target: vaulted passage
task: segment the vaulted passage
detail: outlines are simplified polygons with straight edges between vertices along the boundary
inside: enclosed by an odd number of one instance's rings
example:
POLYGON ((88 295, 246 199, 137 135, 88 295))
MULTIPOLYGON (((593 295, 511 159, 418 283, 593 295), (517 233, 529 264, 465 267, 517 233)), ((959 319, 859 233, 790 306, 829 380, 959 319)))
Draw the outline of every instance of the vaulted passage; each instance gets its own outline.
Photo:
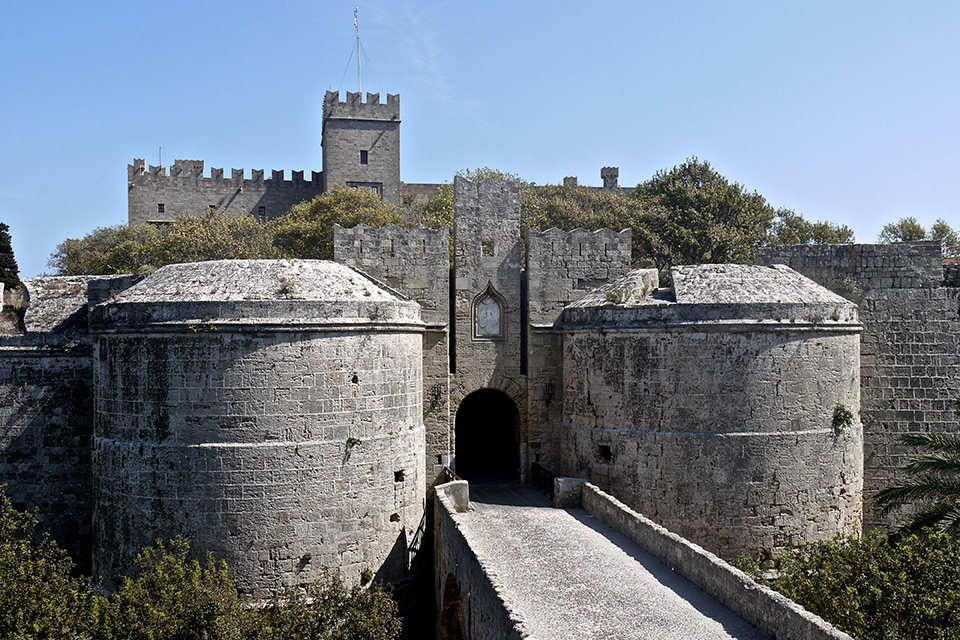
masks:
POLYGON ((519 459, 518 414, 517 407, 511 398, 501 391, 490 389, 481 389, 467 396, 460 405, 456 415, 455 430, 456 472, 465 479, 474 481, 519 482, 519 459))
POLYGON ((463 612, 460 592, 454 574, 448 574, 445 582, 442 606, 440 614, 440 640, 466 640, 466 633, 464 627, 463 612))

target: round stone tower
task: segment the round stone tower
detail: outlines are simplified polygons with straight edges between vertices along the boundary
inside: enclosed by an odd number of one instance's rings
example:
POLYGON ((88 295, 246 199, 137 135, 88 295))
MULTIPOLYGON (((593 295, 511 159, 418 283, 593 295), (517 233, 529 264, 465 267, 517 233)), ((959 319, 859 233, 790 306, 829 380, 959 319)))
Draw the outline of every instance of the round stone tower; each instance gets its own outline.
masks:
POLYGON ((95 429, 93 446, 94 516, 93 572, 108 584, 131 567, 138 552, 158 539, 184 535, 196 551, 210 551, 231 565, 241 588, 257 597, 331 573, 356 583, 368 569, 379 579, 394 580, 405 574, 409 556, 407 547, 421 525, 425 499, 424 429, 422 423, 422 331, 418 306, 348 267, 325 261, 210 261, 163 267, 116 298, 95 308, 90 317, 94 339, 95 429))
POLYGON ((637 270, 564 309, 560 322, 564 345, 562 453, 563 474, 588 478, 655 521, 729 559, 747 555, 771 563, 786 545, 859 531, 862 514, 862 429, 859 419, 859 324, 856 306, 784 266, 702 265, 672 269, 672 287, 659 289, 655 270, 637 270))

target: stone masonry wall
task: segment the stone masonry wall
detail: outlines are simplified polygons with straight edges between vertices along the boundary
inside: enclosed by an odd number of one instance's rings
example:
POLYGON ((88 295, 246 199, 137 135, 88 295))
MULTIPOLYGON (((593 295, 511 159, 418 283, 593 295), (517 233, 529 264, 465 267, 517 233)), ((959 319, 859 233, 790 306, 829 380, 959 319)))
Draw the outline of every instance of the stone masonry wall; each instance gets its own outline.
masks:
POLYGON ((591 232, 580 229, 565 232, 554 228, 544 231, 526 230, 526 266, 528 277, 529 320, 531 324, 552 324, 566 305, 582 297, 595 288, 626 273, 630 268, 632 231, 628 229, 617 232, 606 229, 591 232))
POLYGON ((91 548, 91 481, 90 448, 93 408, 91 343, 87 328, 88 287, 100 291, 126 288, 130 281, 124 278, 93 278, 88 276, 27 278, 24 282, 30 301, 25 314, 26 335, 0 335, 0 484, 7 484, 7 494, 19 509, 37 509, 41 528, 50 534, 71 556, 81 571, 89 573, 91 548))
POLYGON ((580 329, 564 335, 563 474, 589 479, 655 521, 728 559, 748 554, 759 559, 777 556, 788 545, 860 530, 862 439, 858 422, 838 428, 831 423, 838 404, 857 414, 859 406, 858 335, 784 329, 719 330, 706 326, 701 329, 652 327, 629 330, 580 329))
POLYGON ((358 92, 347 92, 347 101, 340 101, 338 92, 327 91, 324 102, 324 120, 322 144, 325 190, 329 191, 336 187, 355 187, 377 189, 386 202, 400 203, 401 197, 400 166, 400 106, 399 95, 389 94, 385 103, 381 103, 379 94, 367 93, 365 103, 358 92), (365 165, 361 160, 361 152, 365 153, 365 165))
MULTIPOLYGON (((486 388, 504 391, 516 404, 520 415, 519 424, 526 425, 526 385, 520 375, 521 349, 521 283, 520 188, 518 183, 500 183, 490 180, 474 183, 457 176, 454 183, 454 240, 456 336, 456 373, 454 380, 452 412, 454 416, 461 401, 471 392, 486 388), (484 335, 481 329, 478 303, 489 295, 497 300, 501 336, 484 335)), ((526 437, 520 434, 521 444, 526 437)))
POLYGON ((256 216, 262 218, 275 218, 287 212, 292 206, 321 194, 324 189, 324 173, 314 171, 306 180, 303 171, 293 171, 290 180, 284 180, 284 170, 273 170, 271 178, 264 178, 264 170, 253 170, 251 178, 245 178, 244 169, 232 169, 230 177, 225 178, 223 168, 212 168, 209 176, 204 177, 204 162, 200 160, 176 160, 168 175, 165 167, 151 166, 147 170, 143 159, 135 159, 133 164, 128 166, 128 223, 168 222, 183 214, 202 215, 212 209, 236 216, 256 216), (159 211, 159 205, 163 205, 163 211, 159 211))
POLYGON ((551 229, 544 231, 526 229, 526 264, 528 300, 528 368, 527 372, 528 430, 528 459, 555 471, 559 469, 559 454, 556 427, 562 420, 562 347, 560 334, 550 328, 566 305, 582 297, 597 286, 621 276, 630 269, 631 251, 631 233, 629 229, 617 232, 606 229, 591 232, 581 229, 566 231, 551 229))
POLYGON ((110 580, 125 571, 141 548, 161 536, 187 535, 196 549, 208 550, 231 564, 241 588, 261 598, 285 586, 303 584, 334 572, 353 584, 367 568, 388 581, 404 575, 407 546, 421 523, 424 505, 424 439, 420 407, 421 337, 417 332, 403 335, 293 332, 239 333, 199 329, 178 334, 98 335, 95 365, 97 427, 93 450, 94 484, 94 571, 110 580))
POLYGON ((798 246, 765 248, 758 253, 758 264, 785 264, 858 303, 864 328, 861 347, 862 419, 864 426, 864 521, 867 526, 886 527, 903 518, 897 511, 882 519, 872 506, 875 494, 903 476, 901 468, 916 451, 900 444, 901 434, 933 432, 960 433, 960 424, 954 403, 960 395, 960 322, 957 289, 940 287, 943 272, 938 241, 881 245, 798 246))
POLYGON ((90 522, 91 518, 90 443, 92 428, 91 354, 89 340, 78 341, 68 336, 35 335, 0 337, 0 482, 8 485, 6 492, 18 509, 39 509, 40 524, 72 557, 81 571, 90 572, 90 522))
POLYGON ((427 325, 423 340, 423 420, 426 431, 428 476, 428 483, 438 476, 443 466, 449 464, 449 455, 452 450, 449 398, 450 392, 449 359, 449 233, 447 229, 429 229, 421 225, 404 229, 391 224, 376 230, 363 225, 348 229, 334 225, 334 261, 351 266, 416 300, 420 305, 422 318, 427 325))
POLYGON ((464 637, 476 640, 518 640, 531 637, 516 610, 502 595, 502 587, 497 577, 486 570, 471 547, 458 522, 458 513, 469 510, 469 485, 464 480, 438 485, 435 495, 434 506, 434 586, 438 640, 451 640, 464 637))

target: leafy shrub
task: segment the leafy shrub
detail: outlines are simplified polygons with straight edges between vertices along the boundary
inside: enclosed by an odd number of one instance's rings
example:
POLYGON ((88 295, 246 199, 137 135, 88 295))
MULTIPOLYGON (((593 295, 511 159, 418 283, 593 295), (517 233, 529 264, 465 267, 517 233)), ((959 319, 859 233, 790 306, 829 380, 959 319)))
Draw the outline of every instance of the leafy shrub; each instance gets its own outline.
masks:
POLYGON ((872 532, 861 539, 840 537, 827 541, 805 545, 787 554, 782 560, 777 577, 770 580, 759 579, 859 640, 943 640, 960 638, 960 540, 930 529, 893 538, 872 532))
POLYGON ((72 577, 73 561, 52 541, 36 533, 36 517, 17 511, 0 488, 0 638, 12 640, 391 640, 399 636, 401 624, 396 603, 383 588, 348 587, 338 580, 310 585, 306 590, 292 589, 261 606, 253 605, 236 590, 236 584, 227 565, 208 554, 201 562, 190 558, 188 541, 180 538, 145 549, 136 560, 137 576, 124 578, 113 596, 102 596, 86 578, 72 577))
POLYGON ((337 224, 347 228, 363 224, 376 228, 392 223, 400 225, 402 221, 398 210, 395 206, 385 202, 376 194, 368 190, 335 188, 330 192, 319 195, 312 200, 294 206, 273 224, 273 244, 282 256, 292 258, 319 259, 333 259, 333 225, 337 224))
POLYGON ((106 606, 106 599, 93 589, 87 580, 70 576, 74 565, 66 553, 48 538, 37 534, 37 522, 34 515, 17 511, 4 492, 0 489, 0 638, 15 640, 44 639, 92 640, 98 638, 106 606))
POLYGON ((327 640, 390 640, 398 637, 401 627, 396 604, 387 592, 378 588, 366 589, 359 586, 347 587, 340 581, 335 579, 329 583, 313 585, 305 591, 294 590, 282 597, 275 598, 263 609, 253 612, 248 622, 246 640, 322 639, 327 640))
POLYGON ((190 545, 182 537, 165 544, 159 540, 154 547, 145 549, 135 562, 141 573, 135 578, 125 577, 110 600, 108 622, 109 632, 107 636, 117 640, 189 640, 197 637, 206 640, 240 640, 246 609, 245 602, 238 595, 235 582, 227 565, 208 554, 203 563, 188 559, 190 545))

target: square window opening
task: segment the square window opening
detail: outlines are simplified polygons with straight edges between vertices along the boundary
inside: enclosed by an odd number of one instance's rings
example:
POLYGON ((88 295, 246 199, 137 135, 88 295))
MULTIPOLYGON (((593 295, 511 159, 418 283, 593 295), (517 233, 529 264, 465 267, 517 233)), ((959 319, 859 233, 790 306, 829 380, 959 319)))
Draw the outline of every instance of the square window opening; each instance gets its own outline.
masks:
POLYGON ((600 462, 609 464, 612 460, 612 451, 611 446, 607 445, 597 445, 597 457, 600 462))

